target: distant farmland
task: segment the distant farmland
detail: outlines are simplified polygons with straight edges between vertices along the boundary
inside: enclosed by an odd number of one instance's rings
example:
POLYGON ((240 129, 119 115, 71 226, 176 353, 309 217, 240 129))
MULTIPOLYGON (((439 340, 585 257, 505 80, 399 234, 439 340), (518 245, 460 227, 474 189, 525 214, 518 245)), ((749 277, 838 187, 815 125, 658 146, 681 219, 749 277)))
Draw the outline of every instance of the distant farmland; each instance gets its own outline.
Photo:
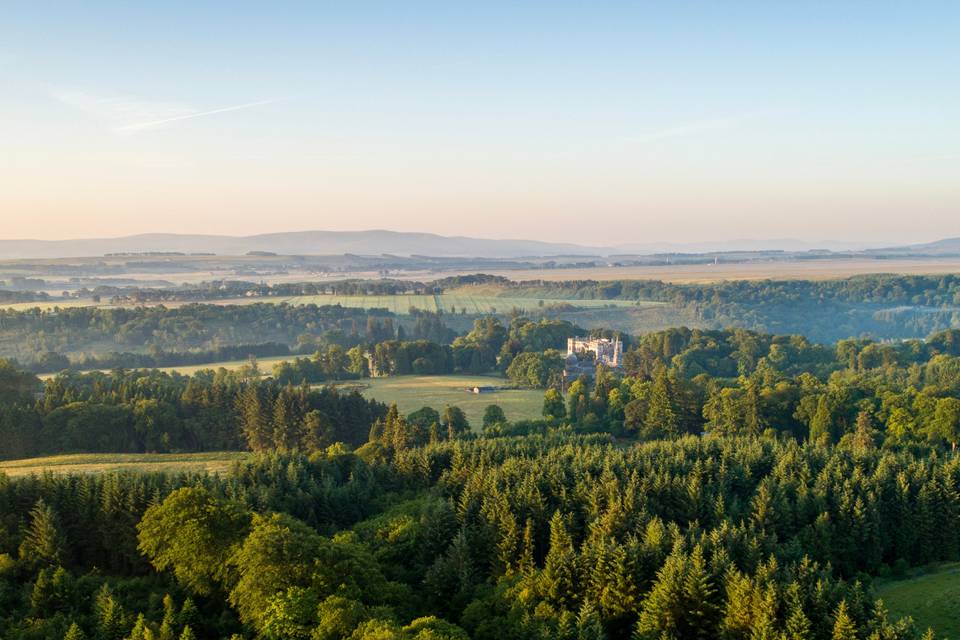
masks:
MULTIPOLYGON (((371 296, 330 294, 284 297, 276 296, 236 298, 198 301, 202 303, 223 305, 260 303, 302 305, 310 304, 323 305, 340 305, 344 307, 372 309, 381 308, 399 315, 409 314, 411 309, 433 312, 477 314, 506 313, 515 308, 530 311, 551 305, 566 304, 582 309, 633 308, 657 306, 665 303, 646 301, 542 298, 534 297, 484 295, 472 295, 458 292, 438 295, 421 295, 407 294, 371 296)), ((49 309, 56 307, 98 306, 108 308, 114 305, 104 303, 98 305, 88 300, 64 300, 0 305, 3 308, 22 310, 34 308, 49 309)), ((167 307, 181 306, 190 302, 164 302, 167 307)))
POLYGON ((600 308, 649 306, 660 303, 622 300, 583 300, 484 295, 475 296, 462 293, 451 293, 436 295, 411 295, 407 294, 375 296, 331 295, 297 296, 288 298, 276 298, 267 300, 292 304, 340 305, 345 307, 370 308, 383 308, 400 315, 409 313, 410 308, 432 312, 479 314, 503 313, 515 308, 529 310, 556 304, 569 304, 576 307, 593 309, 600 308))

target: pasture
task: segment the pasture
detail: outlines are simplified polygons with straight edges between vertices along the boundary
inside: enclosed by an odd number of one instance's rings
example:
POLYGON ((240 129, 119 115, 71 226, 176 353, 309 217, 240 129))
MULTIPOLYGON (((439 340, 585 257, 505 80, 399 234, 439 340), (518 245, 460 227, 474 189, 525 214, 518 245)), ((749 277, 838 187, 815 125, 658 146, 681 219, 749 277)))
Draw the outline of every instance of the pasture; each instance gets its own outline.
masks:
POLYGON ((0 472, 10 477, 20 477, 47 472, 62 474, 92 474, 120 471, 151 472, 168 472, 172 473, 189 472, 226 473, 234 463, 246 459, 251 454, 244 452, 205 452, 199 453, 148 454, 102 453, 60 455, 17 460, 0 461, 0 472))
POLYGON ((876 590, 878 599, 881 598, 893 617, 911 616, 920 630, 932 628, 938 637, 960 638, 960 563, 949 563, 940 566, 932 572, 901 580, 888 581, 878 584, 876 590))
POLYGON ((430 406, 440 412, 448 405, 455 405, 463 409, 474 430, 480 430, 484 409, 491 404, 499 404, 509 420, 540 418, 542 412, 543 390, 515 389, 504 389, 476 394, 466 392, 467 387, 482 386, 501 386, 509 384, 508 380, 495 376, 446 375, 442 376, 400 376, 371 379, 339 385, 341 389, 357 388, 366 397, 388 404, 396 403, 402 413, 407 414, 425 406, 430 406))

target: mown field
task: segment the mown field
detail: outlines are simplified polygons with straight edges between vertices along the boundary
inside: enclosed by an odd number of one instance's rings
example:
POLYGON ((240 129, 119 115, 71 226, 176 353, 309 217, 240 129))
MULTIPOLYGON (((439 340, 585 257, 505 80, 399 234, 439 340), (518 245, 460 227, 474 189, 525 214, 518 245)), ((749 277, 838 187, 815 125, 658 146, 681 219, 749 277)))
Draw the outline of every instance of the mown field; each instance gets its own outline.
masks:
POLYGON ((251 454, 244 452, 206 452, 201 453, 167 454, 83 454, 61 455, 18 460, 0 461, 0 471, 10 477, 19 477, 46 472, 63 473, 100 473, 116 471, 164 472, 195 472, 222 473, 227 472, 236 461, 243 460, 251 454))
POLYGON ((901 580, 883 582, 877 586, 877 595, 884 603, 894 617, 911 616, 920 629, 933 628, 937 637, 960 638, 960 563, 949 563, 939 567, 933 572, 901 580))
POLYGON ((472 427, 477 431, 481 427, 483 411, 489 404, 499 404, 509 420, 530 419, 542 416, 543 390, 507 389, 477 394, 469 393, 465 389, 476 386, 501 386, 509 384, 508 380, 495 376, 471 376, 451 375, 446 376, 401 376, 372 379, 341 385, 340 388, 358 388, 365 396, 389 404, 396 403, 401 412, 406 414, 425 406, 430 406, 440 412, 448 405, 455 405, 464 410, 472 427))

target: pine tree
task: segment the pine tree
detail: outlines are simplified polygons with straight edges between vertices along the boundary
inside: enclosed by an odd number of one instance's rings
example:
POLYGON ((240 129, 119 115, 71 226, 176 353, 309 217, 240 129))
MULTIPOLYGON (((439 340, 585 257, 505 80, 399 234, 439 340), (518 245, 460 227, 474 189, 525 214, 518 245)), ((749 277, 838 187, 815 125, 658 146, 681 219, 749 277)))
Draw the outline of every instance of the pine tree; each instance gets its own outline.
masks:
POLYGON ((733 638, 745 638, 749 634, 753 621, 752 599, 753 593, 753 585, 749 577, 736 570, 730 570, 725 577, 725 604, 722 628, 725 636, 733 638))
POLYGON ((834 640, 857 640, 858 637, 856 625, 848 613, 846 601, 841 600, 834 615, 834 624, 831 638, 834 640))
POLYGON ((177 613, 175 603, 171 595, 166 594, 163 599, 164 616, 162 620, 159 632, 159 640, 176 640, 176 634, 175 629, 177 613))
POLYGON ((667 371, 665 368, 660 368, 655 376, 648 400, 648 410, 645 422, 646 431, 651 435, 656 434, 674 438, 679 432, 679 417, 676 409, 667 371))
POLYGON ((590 600, 586 600, 580 608, 577 617, 577 640, 605 640, 607 638, 601 618, 597 609, 590 600))
POLYGON ((643 600, 635 634, 637 640, 679 640, 683 637, 681 627, 687 612, 683 610, 684 577, 686 558, 681 549, 675 548, 658 572, 655 582, 643 600))
POLYGON ((683 583, 683 598, 687 608, 685 620, 687 631, 684 637, 695 638, 714 638, 716 634, 717 618, 718 609, 715 600, 716 592, 703 555, 702 547, 698 544, 691 554, 686 569, 686 573, 683 583))
POLYGON ((188 624, 183 630, 180 636, 179 635, 179 640, 196 640, 196 636, 192 630, 192 629, 188 624))
POLYGON ((154 636, 153 632, 149 626, 143 614, 139 613, 135 623, 130 633, 125 640, 153 640, 154 636))
POLYGON ((98 592, 95 599, 95 609, 97 624, 97 638, 104 640, 120 640, 124 637, 125 615, 122 607, 114 598, 109 587, 105 584, 98 592))
POLYGON ((32 610, 44 617, 48 617, 59 611, 66 611, 73 603, 75 598, 73 577, 62 567, 57 567, 54 571, 53 567, 45 567, 38 574, 31 593, 30 602, 32 610))
POLYGON ((275 449, 282 452, 289 452, 297 447, 297 425, 286 394, 282 391, 274 401, 272 420, 272 442, 275 449))
POLYGON ((789 610, 785 628, 785 640, 813 640, 813 632, 811 622, 804 611, 803 604, 801 600, 799 585, 794 581, 787 589, 787 599, 789 602, 789 610))
POLYGON ((256 452, 267 451, 271 449, 273 444, 270 432, 270 420, 265 409, 261 396, 259 385, 254 382, 246 385, 237 400, 242 432, 250 449, 256 452))
POLYGON ((567 530, 563 515, 558 509, 550 521, 550 548, 546 557, 544 569, 541 578, 542 591, 547 599, 559 608, 572 609, 579 598, 577 587, 576 562, 576 553, 573 546, 573 542, 567 530))
POLYGON ((749 379, 745 381, 745 387, 741 403, 741 409, 743 429, 747 435, 756 436, 760 435, 763 431, 765 427, 762 419, 760 407, 760 399, 756 384, 749 379))
POLYGON ((524 529, 521 547, 521 553, 519 563, 519 571, 524 575, 528 576, 532 574, 535 568, 535 548, 533 522, 532 518, 527 518, 524 529))
POLYGON ((57 517, 53 509, 44 502, 41 497, 30 512, 30 523, 25 533, 19 551, 21 559, 32 562, 55 565, 63 561, 65 542, 59 529, 57 517))
POLYGON ((177 623, 179 627, 196 626, 200 620, 200 614, 192 598, 187 597, 184 601, 180 611, 177 617, 177 623))
POLYGON ((86 636, 81 628, 74 621, 70 626, 64 636, 63 640, 86 640, 86 636))

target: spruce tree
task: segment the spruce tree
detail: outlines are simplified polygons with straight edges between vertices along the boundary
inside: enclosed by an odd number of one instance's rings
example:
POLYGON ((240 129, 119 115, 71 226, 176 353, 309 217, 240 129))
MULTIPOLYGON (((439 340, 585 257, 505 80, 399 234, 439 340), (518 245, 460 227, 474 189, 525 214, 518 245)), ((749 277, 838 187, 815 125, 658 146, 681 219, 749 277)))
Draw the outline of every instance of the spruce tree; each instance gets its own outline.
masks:
POLYGON ((70 626, 64 636, 63 640, 86 640, 86 636, 82 629, 80 628, 78 624, 74 622, 70 626))
POLYGON ((785 640, 813 640, 813 632, 811 623, 804 609, 800 591, 800 587, 797 582, 793 582, 787 588, 786 598, 789 604, 785 629, 785 640))
POLYGON ((683 600, 686 607, 685 626, 687 630, 684 637, 695 638, 715 638, 716 632, 718 610, 716 600, 716 592, 703 555, 702 547, 698 544, 694 549, 689 558, 683 583, 683 600))
POLYGON ((661 435, 665 437, 675 437, 679 432, 679 420, 666 368, 659 368, 650 391, 648 402, 648 410, 645 420, 645 429, 649 435, 661 435))
POLYGON ((847 609, 847 605, 845 600, 841 600, 834 615, 834 623, 831 640, 858 640, 857 628, 855 623, 850 616, 847 609))
POLYGON ((26 561, 51 565, 59 564, 63 559, 65 542, 59 529, 58 520, 53 509, 44 502, 41 497, 30 512, 30 523, 25 533, 19 549, 20 558, 26 561))
POLYGON ((130 633, 125 640, 153 640, 154 636, 143 614, 141 612, 138 616, 130 633))
POLYGON ((110 588, 105 584, 98 592, 95 599, 95 610, 97 629, 97 638, 103 640, 120 640, 124 637, 125 623, 125 615, 122 607, 114 598, 110 588))
POLYGON ((572 609, 579 598, 577 585, 576 562, 576 553, 573 546, 573 542, 567 530, 564 517, 559 510, 554 513, 550 523, 550 548, 546 557, 544 569, 541 578, 542 591, 547 599, 559 608, 572 609))

